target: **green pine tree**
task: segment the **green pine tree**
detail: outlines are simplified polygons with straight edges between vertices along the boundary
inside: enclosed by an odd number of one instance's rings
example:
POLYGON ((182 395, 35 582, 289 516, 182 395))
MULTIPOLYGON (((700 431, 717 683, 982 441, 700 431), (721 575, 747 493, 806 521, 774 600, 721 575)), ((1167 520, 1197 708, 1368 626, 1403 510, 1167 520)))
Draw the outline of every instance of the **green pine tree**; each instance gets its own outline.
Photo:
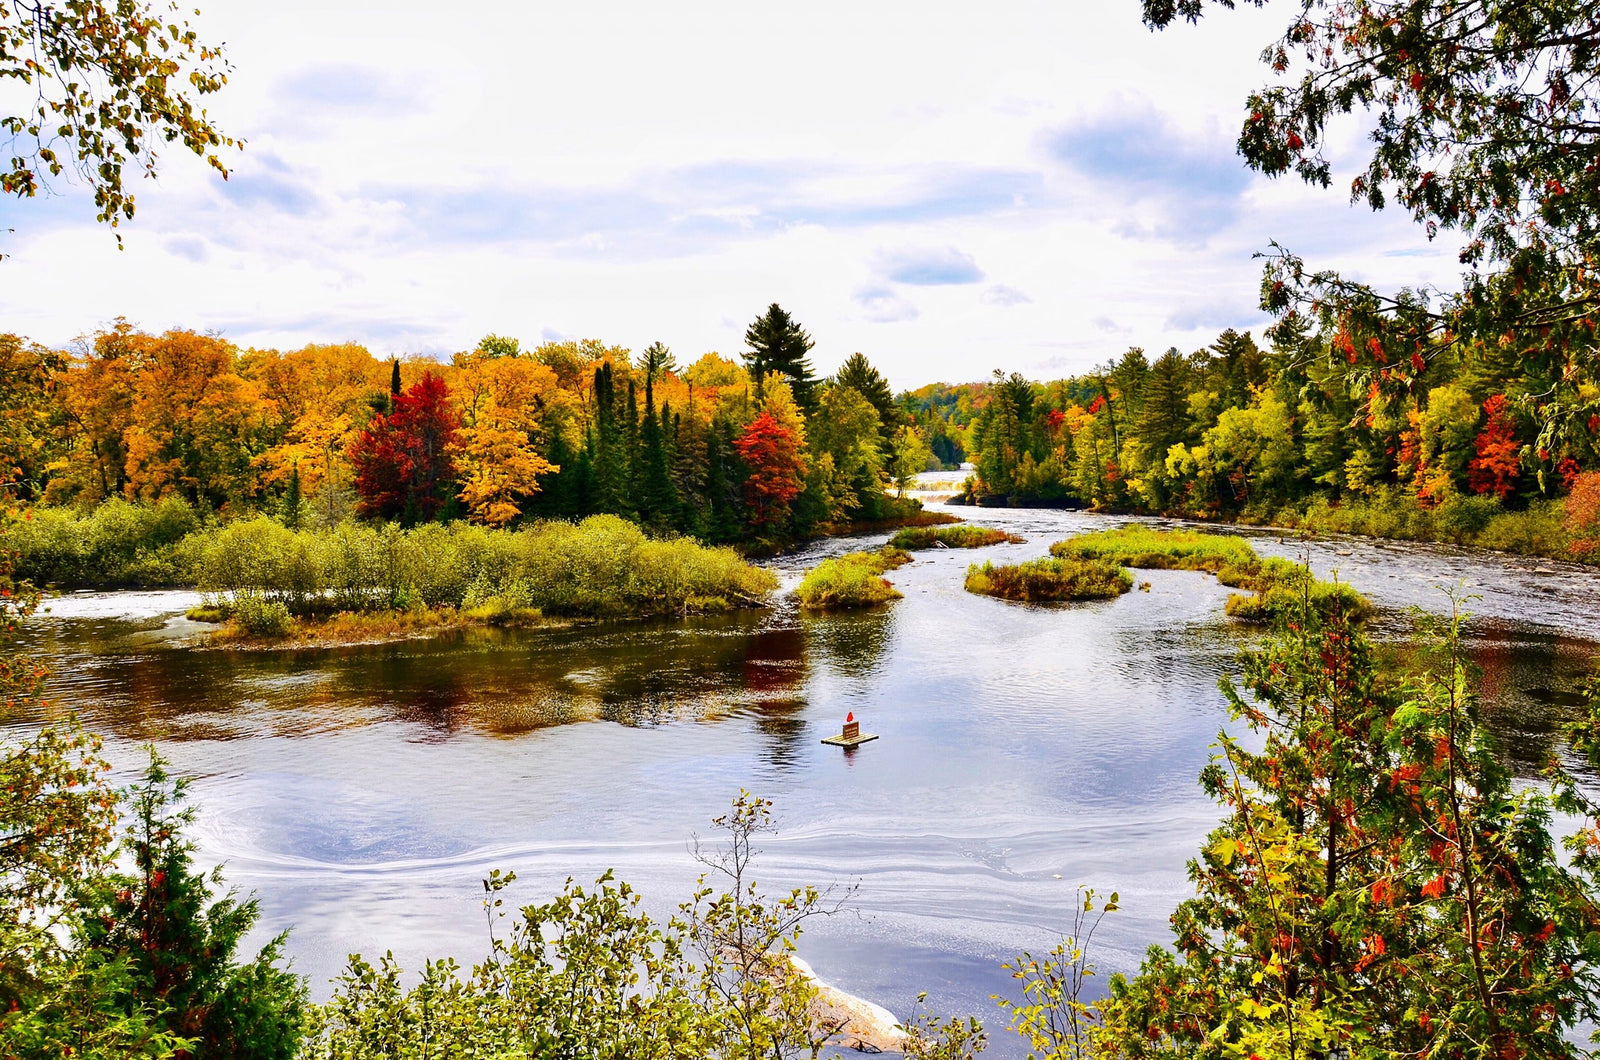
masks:
POLYGON ((806 356, 814 345, 813 339, 776 303, 772 303, 764 314, 756 319, 746 331, 745 341, 749 349, 741 354, 756 385, 759 399, 762 377, 769 373, 780 374, 790 384, 796 403, 809 412, 814 408, 816 381, 806 356))

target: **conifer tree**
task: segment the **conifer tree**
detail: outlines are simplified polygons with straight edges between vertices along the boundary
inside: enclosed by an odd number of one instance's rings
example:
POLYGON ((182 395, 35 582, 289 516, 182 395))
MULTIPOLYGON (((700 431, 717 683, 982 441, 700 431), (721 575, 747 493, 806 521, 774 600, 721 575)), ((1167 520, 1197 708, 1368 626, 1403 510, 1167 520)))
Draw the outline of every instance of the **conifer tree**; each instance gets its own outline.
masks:
POLYGON ((595 369, 594 383, 595 423, 590 457, 593 477, 592 510, 628 516, 632 512, 628 441, 629 429, 621 420, 625 417, 626 409, 617 398, 612 365, 604 363, 595 369))
POLYGON ((763 377, 769 373, 775 373, 783 377, 790 386, 797 404, 809 412, 814 407, 816 382, 806 356, 814 345, 813 339, 776 303, 772 303, 766 312, 752 323, 745 333, 745 341, 749 349, 741 355, 757 388, 757 399, 762 396, 763 377))
POLYGON ((657 529, 671 529, 677 522, 677 501, 670 473, 665 437, 654 407, 653 387, 647 374, 645 411, 640 430, 637 495, 641 517, 650 526, 657 529))
POLYGON ((834 385, 853 388, 869 401, 877 411, 880 419, 880 429, 885 442, 891 439, 904 417, 895 402, 887 380, 867 359, 861 352, 855 352, 847 359, 833 378, 834 385))

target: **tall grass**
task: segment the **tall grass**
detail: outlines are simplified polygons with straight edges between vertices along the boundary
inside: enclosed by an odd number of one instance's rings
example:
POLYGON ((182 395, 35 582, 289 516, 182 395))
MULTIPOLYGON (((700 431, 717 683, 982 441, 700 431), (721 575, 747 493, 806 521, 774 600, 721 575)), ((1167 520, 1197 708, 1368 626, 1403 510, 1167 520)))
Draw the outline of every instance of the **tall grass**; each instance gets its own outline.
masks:
POLYGON ((1065 558, 1043 558, 1012 565, 996 566, 989 562, 969 567, 964 589, 974 593, 1024 601, 1058 601, 1114 598, 1127 592, 1132 586, 1132 577, 1116 563, 1098 558, 1069 557, 1065 558))
POLYGON ((958 525, 914 527, 907 527, 896 533, 889 541, 890 546, 905 549, 926 549, 938 547, 971 548, 983 547, 1001 543, 1023 543, 1023 537, 993 528, 963 523, 958 525))
POLYGON ((1173 569, 1200 570, 1215 573, 1229 566, 1254 569, 1260 561, 1247 541, 1240 537, 1185 530, 1163 530, 1142 526, 1127 526, 1119 529, 1082 534, 1053 544, 1050 550, 1052 556, 1102 559, 1123 566, 1147 569, 1173 569))
POLYGON ((875 606, 901 598, 902 594, 880 575, 911 560, 908 552, 890 545, 877 552, 858 552, 824 560, 805 575, 795 592, 802 607, 808 610, 842 610, 875 606))
POLYGON ((1245 538, 1187 530, 1164 530, 1132 525, 1115 530, 1083 534, 1052 544, 1050 553, 1061 561, 1090 561, 1146 569, 1181 569, 1214 573, 1222 584, 1246 591, 1229 595, 1225 613, 1242 621, 1266 624, 1287 613, 1304 597, 1320 608, 1339 607, 1352 618, 1363 619, 1371 610, 1365 598, 1346 584, 1317 581, 1306 567, 1284 559, 1259 557, 1245 538))

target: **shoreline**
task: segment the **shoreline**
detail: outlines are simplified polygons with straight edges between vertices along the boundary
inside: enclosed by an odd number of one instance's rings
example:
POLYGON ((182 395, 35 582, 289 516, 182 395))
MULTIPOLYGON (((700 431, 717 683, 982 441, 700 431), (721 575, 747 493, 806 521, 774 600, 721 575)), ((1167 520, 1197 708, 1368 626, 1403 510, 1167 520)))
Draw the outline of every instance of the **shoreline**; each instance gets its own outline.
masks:
POLYGON ((1132 509, 1113 509, 1097 508, 1075 503, 995 504, 979 504, 961 501, 952 496, 941 502, 953 508, 972 508, 981 510, 1052 511, 1073 511, 1114 518, 1167 521, 1193 526, 1259 530, 1293 535, 1309 539, 1356 538, 1371 541, 1390 541, 1422 545, 1440 545, 1479 550, 1491 554, 1567 563, 1590 569, 1600 569, 1600 553, 1592 559, 1574 555, 1568 550, 1554 552, 1550 550, 1502 548, 1447 536, 1418 536, 1329 529, 1277 521, 1253 521, 1245 519, 1209 518, 1194 515, 1145 512, 1132 509))

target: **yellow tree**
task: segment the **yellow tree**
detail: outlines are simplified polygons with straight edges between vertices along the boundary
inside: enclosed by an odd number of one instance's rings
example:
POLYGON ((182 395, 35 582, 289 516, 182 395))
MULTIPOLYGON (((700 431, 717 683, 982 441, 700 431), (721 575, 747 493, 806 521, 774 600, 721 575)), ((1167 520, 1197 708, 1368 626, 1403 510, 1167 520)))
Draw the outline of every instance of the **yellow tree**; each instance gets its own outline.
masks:
POLYGON ((541 413, 558 388, 556 373, 546 365, 523 357, 498 357, 473 354, 458 358, 454 392, 462 407, 458 446, 454 455, 462 486, 459 496, 473 520, 495 526, 503 526, 522 514, 521 504, 539 490, 539 476, 560 470, 539 452, 541 413))
POLYGON ((253 351, 241 358, 241 373, 257 382, 270 417, 269 446, 255 461, 265 485, 281 485, 297 468, 303 489, 312 494, 331 478, 346 482, 343 453, 366 420, 372 404, 387 394, 390 366, 356 343, 333 345, 311 345, 288 354, 253 351))
POLYGON ((127 335, 128 345, 138 352, 132 424, 124 431, 126 484, 123 491, 130 496, 152 501, 174 492, 218 506, 255 492, 249 471, 263 414, 255 386, 235 373, 235 353, 231 345, 216 337, 176 329, 158 337, 142 334, 127 335))
POLYGON ((112 329, 95 336, 92 342, 80 344, 67 370, 54 381, 67 439, 67 453, 50 465, 51 479, 46 498, 53 503, 80 499, 95 502, 121 495, 126 479, 125 433, 132 424, 136 380, 142 365, 143 349, 131 341, 136 333, 125 321, 119 321, 112 329))

